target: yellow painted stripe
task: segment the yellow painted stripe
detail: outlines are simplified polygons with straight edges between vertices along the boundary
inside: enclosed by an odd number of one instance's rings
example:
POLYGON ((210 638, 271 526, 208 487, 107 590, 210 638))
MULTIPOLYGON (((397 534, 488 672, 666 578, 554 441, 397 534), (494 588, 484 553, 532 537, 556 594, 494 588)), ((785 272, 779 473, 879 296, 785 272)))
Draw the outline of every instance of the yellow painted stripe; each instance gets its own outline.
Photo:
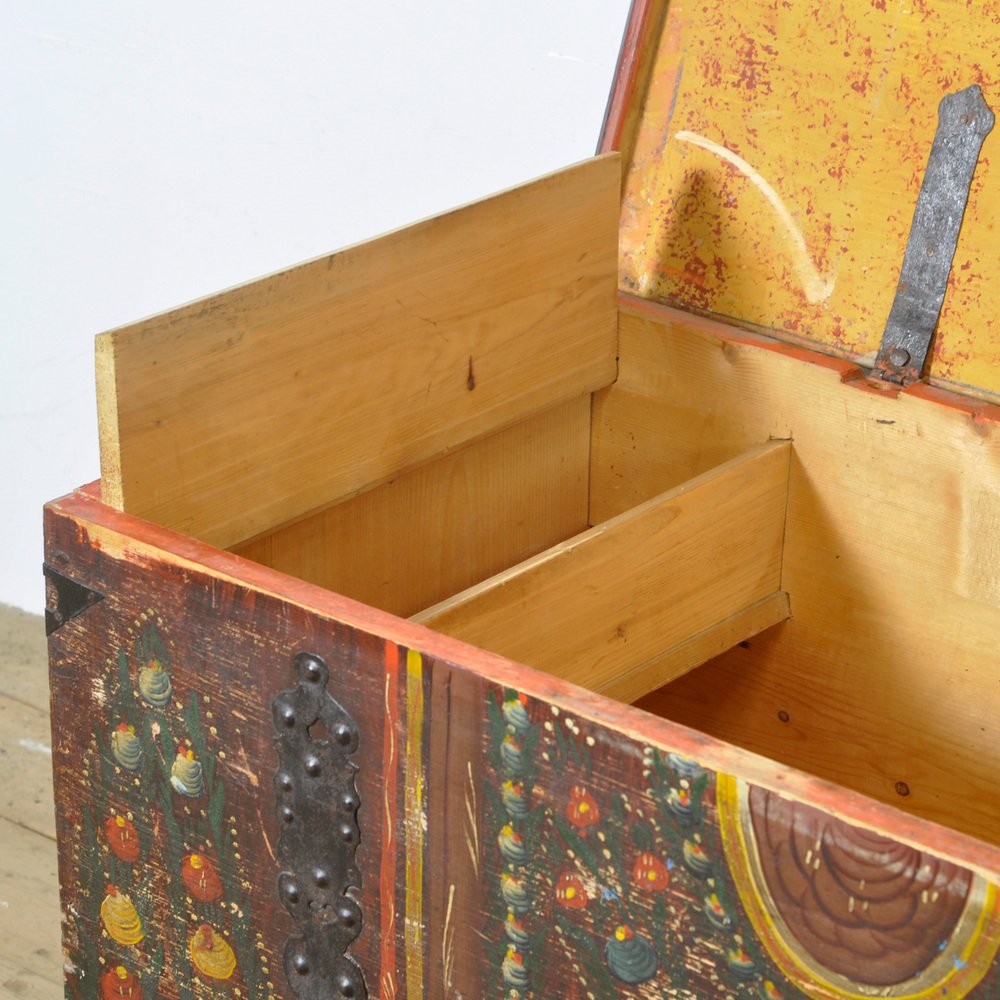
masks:
POLYGON ((407 710, 405 791, 406 843, 406 906, 405 927, 407 995, 415 998, 424 996, 423 961, 423 898, 424 778, 422 744, 423 719, 424 715, 422 660, 418 652, 409 649, 407 656, 407 710))

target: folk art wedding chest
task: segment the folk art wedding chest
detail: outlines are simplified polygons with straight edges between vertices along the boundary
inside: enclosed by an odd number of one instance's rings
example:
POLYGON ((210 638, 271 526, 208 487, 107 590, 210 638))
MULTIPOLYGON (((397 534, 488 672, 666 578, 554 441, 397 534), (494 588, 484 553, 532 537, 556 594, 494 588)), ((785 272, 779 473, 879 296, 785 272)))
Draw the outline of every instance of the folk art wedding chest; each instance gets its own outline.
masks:
POLYGON ((97 338, 102 479, 50 504, 45 512, 53 735, 67 998, 738 998, 1000 998, 1000 321, 995 302, 1000 243, 1000 143, 989 108, 1000 105, 1000 5, 949 0, 845 0, 830 4, 636 0, 597 157, 534 183, 97 338))

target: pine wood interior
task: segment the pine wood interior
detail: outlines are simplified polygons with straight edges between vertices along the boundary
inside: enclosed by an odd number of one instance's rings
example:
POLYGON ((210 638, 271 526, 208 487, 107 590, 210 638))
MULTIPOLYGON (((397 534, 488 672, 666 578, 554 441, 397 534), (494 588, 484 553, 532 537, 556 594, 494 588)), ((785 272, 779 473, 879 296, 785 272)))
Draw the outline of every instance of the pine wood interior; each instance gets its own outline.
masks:
POLYGON ((97 338, 97 375, 104 502, 221 547, 233 546, 344 499, 544 409, 591 392, 615 377, 618 155, 609 153, 473 204, 97 338))
POLYGON ((631 700, 701 662, 692 654, 700 642, 704 660, 718 644, 717 631, 734 617, 755 608, 763 627, 787 618, 787 598, 781 591, 781 566, 790 450, 788 442, 774 442, 726 463, 638 505, 414 617, 420 623, 614 697, 631 700))
POLYGON ((866 386, 855 367, 633 299, 608 314, 607 281, 614 282, 617 162, 604 157, 506 195, 406 231, 253 286, 107 337, 101 349, 105 501, 302 578, 453 634, 991 842, 1000 828, 1000 731, 993 711, 1000 685, 1000 424, 989 406, 930 398, 937 390, 882 392, 866 386), (378 286, 419 249, 421 280, 406 284, 406 306, 378 286), (493 287, 487 298, 458 263, 467 240, 476 240, 493 287), (558 263, 539 279, 497 262, 530 247, 529 271, 552 242, 558 263), (199 433, 210 391, 230 405, 228 418, 199 433), (288 398, 290 351, 297 371, 317 373, 306 393, 288 398), (169 373, 146 400, 142 392, 160 364, 169 373), (577 245, 560 234, 568 211, 575 220, 577 245), (179 378, 183 389, 172 405, 169 388, 179 378))
POLYGON ((647 495, 716 465, 765 436, 793 439, 782 579, 791 601, 791 618, 637 702, 644 708, 995 843, 1000 815, 1000 733, 995 710, 1000 678, 1000 428, 997 410, 921 387, 902 393, 873 390, 848 363, 824 359, 678 313, 638 308, 622 312, 619 380, 595 399, 593 467, 614 472, 593 478, 591 516, 609 517, 647 495))
POLYGON ((992 409, 919 389, 904 393, 874 390, 849 363, 818 357, 739 330, 631 300, 620 310, 618 379, 597 392, 542 413, 235 551, 597 690, 992 842, 1000 815, 1000 739, 994 708, 1000 677, 1000 444, 992 409))

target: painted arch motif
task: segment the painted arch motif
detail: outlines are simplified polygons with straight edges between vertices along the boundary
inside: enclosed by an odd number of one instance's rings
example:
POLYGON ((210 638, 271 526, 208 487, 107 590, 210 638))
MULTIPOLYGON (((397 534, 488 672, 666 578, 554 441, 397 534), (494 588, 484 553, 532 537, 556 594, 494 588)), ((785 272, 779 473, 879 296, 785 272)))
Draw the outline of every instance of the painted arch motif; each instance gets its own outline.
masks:
POLYGON ((965 869, 876 833, 855 827, 813 808, 724 775, 717 778, 720 826, 735 883, 755 931, 779 967, 811 997, 896 997, 967 996, 983 978, 995 960, 1000 922, 996 887, 965 869))
POLYGON ((996 887, 965 869, 723 774, 717 774, 684 757, 635 742, 511 690, 492 689, 487 696, 485 838, 492 857, 485 874, 489 940, 494 941, 484 979, 503 1000, 560 996, 590 1000, 606 997, 749 998, 989 998, 1000 996, 996 959, 1000 936, 1000 908, 996 887))

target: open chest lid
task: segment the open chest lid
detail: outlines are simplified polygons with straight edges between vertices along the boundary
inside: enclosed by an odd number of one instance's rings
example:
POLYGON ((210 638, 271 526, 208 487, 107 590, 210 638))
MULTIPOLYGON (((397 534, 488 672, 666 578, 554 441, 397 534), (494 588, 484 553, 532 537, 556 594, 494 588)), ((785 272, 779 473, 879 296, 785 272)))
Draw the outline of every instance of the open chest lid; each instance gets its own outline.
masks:
MULTIPOLYGON (((926 0, 847 0, 834 4, 803 4, 785 0, 711 4, 672 0, 634 0, 600 149, 621 149, 623 158, 619 285, 623 291, 722 319, 872 367, 894 302, 917 200, 938 126, 939 103, 947 95, 978 84, 988 108, 1000 109, 1000 4, 926 0)), ((1000 323, 995 297, 1000 251, 1000 173, 992 161, 1000 147, 1000 128, 982 142, 926 371, 931 382, 989 398, 1000 393, 1000 323)))

